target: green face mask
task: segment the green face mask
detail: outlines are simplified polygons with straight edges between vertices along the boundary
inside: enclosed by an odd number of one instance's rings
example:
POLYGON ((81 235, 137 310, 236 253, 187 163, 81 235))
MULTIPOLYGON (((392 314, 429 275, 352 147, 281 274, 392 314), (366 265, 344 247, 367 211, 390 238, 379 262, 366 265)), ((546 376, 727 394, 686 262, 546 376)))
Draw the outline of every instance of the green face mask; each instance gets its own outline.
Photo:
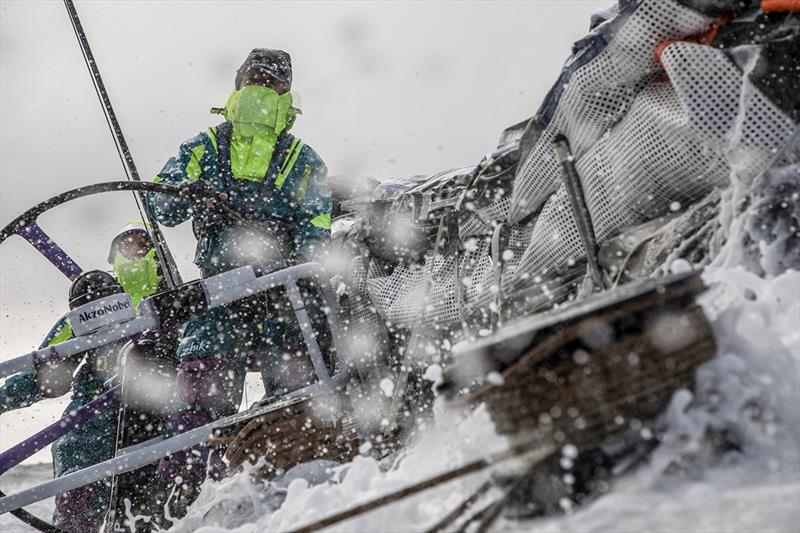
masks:
POLYGON ((287 128, 290 118, 293 113, 291 92, 280 95, 274 90, 266 87, 258 86, 246 86, 230 94, 225 106, 225 118, 233 123, 235 132, 239 135, 246 137, 251 137, 271 131, 273 134, 277 135, 287 128))
POLYGON ((125 257, 118 251, 114 258, 113 265, 118 280, 124 291, 131 296, 134 308, 145 298, 155 293, 162 278, 158 274, 155 250, 151 249, 145 256, 139 259, 129 259, 125 257))
POLYGON ((259 182, 263 180, 271 161, 278 135, 292 125, 295 111, 292 107, 292 97, 290 93, 280 95, 272 89, 260 86, 246 86, 239 90, 232 92, 226 103, 224 115, 233 125, 230 155, 232 171, 235 178, 259 182))

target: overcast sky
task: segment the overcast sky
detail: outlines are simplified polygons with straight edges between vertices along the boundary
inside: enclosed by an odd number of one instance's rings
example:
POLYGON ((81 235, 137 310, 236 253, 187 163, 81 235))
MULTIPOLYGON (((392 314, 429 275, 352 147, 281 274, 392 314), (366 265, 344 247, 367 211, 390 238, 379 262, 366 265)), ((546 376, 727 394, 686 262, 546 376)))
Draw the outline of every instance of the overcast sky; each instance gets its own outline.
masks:
MULTIPOLYGON (((79 14, 142 178, 151 179, 182 142, 220 120, 207 111, 226 102, 236 69, 252 47, 272 47, 290 51, 294 63, 294 91, 300 95, 303 114, 292 131, 322 154, 331 173, 386 178, 423 174, 474 163, 495 146, 501 129, 532 115, 555 78, 574 41, 587 31, 590 13, 611 3, 605 0, 546 0, 523 2, 352 2, 76 1, 79 14)), ((61 1, 0 0, 0 225, 4 225, 37 202, 76 186, 125 178, 65 10, 61 1)), ((67 280, 20 239, 13 237, 0 247, 0 360, 32 349, 66 308, 67 280)), ((87 269, 103 268, 109 239, 121 225, 137 217, 130 194, 116 193, 71 203, 41 217, 41 226, 87 269)), ((53 418, 60 402, 48 401, 44 407, 0 418, 0 450, 53 418)), ((198 277, 191 263, 194 245, 188 225, 166 233, 186 278, 198 277)))

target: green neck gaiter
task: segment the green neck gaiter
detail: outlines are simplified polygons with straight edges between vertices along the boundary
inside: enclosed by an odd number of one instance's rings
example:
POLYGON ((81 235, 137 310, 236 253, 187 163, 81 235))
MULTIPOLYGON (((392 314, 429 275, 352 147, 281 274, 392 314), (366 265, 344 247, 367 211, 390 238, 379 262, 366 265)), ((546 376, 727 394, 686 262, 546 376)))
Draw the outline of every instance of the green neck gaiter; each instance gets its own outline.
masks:
POLYGON ((230 148, 231 165, 234 178, 260 182, 265 178, 279 134, 288 128, 293 111, 291 92, 280 95, 272 89, 260 86, 246 86, 239 90, 232 92, 226 103, 224 116, 234 125, 230 148))
POLYGON ((161 278, 158 274, 157 262, 155 258, 155 250, 151 249, 145 256, 139 259, 129 259, 123 256, 120 252, 116 252, 113 263, 117 278, 124 291, 131 296, 134 309, 145 298, 153 294, 157 291, 161 278))

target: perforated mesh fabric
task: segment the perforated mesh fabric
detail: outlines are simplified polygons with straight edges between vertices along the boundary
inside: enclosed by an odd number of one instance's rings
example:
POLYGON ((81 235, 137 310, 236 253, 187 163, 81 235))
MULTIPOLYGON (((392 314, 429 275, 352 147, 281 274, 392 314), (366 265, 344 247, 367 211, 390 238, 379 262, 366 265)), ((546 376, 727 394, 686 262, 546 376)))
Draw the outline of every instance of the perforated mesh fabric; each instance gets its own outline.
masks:
POLYGON ((358 256, 352 259, 345 282, 347 287, 350 307, 350 321, 349 328, 353 333, 357 334, 363 331, 372 332, 381 330, 381 317, 377 314, 372 301, 367 291, 367 281, 368 275, 364 257, 358 256))
POLYGON ((495 297, 492 287, 494 283, 495 272, 491 260, 490 241, 489 237, 479 238, 473 237, 465 243, 466 250, 459 264, 459 272, 462 282, 464 294, 464 303, 467 309, 488 307, 495 297))
MULTIPOLYGON (((686 113, 696 138, 724 155, 729 161, 737 177, 747 184, 771 162, 777 148, 785 144, 796 126, 791 119, 757 89, 725 53, 714 48, 690 43, 673 43, 665 49, 662 59, 665 69, 686 113)), ((745 69, 752 69, 759 47, 753 47, 750 52, 745 69)), ((747 48, 737 51, 737 55, 746 56, 747 48)))
POLYGON ((460 230, 461 237, 466 237, 490 234, 493 229, 491 223, 497 221, 502 221, 506 220, 511 203, 511 197, 506 194, 494 200, 487 205, 476 209, 466 220, 461 223, 460 230))
MULTIPOLYGON (((714 187, 726 187, 732 177, 747 183, 767 167, 797 126, 753 85, 725 51, 690 42, 674 42, 664 49, 659 64, 653 51, 661 41, 694 35, 704 30, 710 19, 671 0, 645 1, 630 14, 604 49, 593 59, 576 70, 562 93, 549 123, 519 166, 511 195, 489 199, 461 220, 459 231, 464 247, 456 270, 454 258, 428 253, 424 265, 397 265, 391 273, 370 270, 363 287, 380 316, 397 325, 421 331, 457 325, 466 311, 489 308, 496 299, 496 266, 492 260, 491 237, 495 224, 511 222, 503 251, 502 292, 506 296, 540 281, 586 256, 552 149, 553 136, 562 131, 570 141, 597 238, 601 242, 622 228, 651 220, 668 212, 685 208, 706 196, 714 187), (456 273, 463 288, 461 302, 456 293, 456 273)), ((736 58, 746 68, 754 63, 740 49, 736 58)))
POLYGON ((462 218, 460 222, 459 230, 462 237, 468 237, 485 234, 491 231, 490 226, 483 221, 475 212, 467 212, 462 218))
MULTIPOLYGON (((440 255, 433 261, 431 281, 426 294, 424 313, 422 319, 424 324, 423 329, 436 328, 458 323, 460 319, 459 307, 456 299, 455 280, 455 257, 444 257, 440 255)), ((430 266, 430 260, 427 260, 425 266, 430 266)))
POLYGON ((449 257, 439 256, 435 259, 427 258, 424 265, 398 265, 390 275, 370 277, 367 282, 370 297, 383 317, 389 322, 404 327, 415 327, 424 329, 448 327, 461 321, 460 306, 465 310, 487 307, 495 298, 493 287, 495 274, 490 255, 490 241, 486 238, 473 238, 465 240, 465 249, 459 256, 459 277, 463 288, 459 302, 456 290, 455 256, 449 257))
POLYGON ((455 289, 455 258, 439 256, 434 259, 428 257, 424 265, 398 265, 390 275, 386 276, 370 278, 367 283, 370 296, 380 313, 388 322, 404 327, 421 327, 423 330, 460 322, 460 318, 455 289))
POLYGON ((704 29, 712 20, 671 0, 645 0, 627 19, 613 39, 599 55, 572 75, 552 119, 518 170, 512 198, 511 221, 517 222, 538 209, 556 189, 561 180, 560 170, 552 152, 552 139, 560 132, 569 138, 574 155, 579 159, 604 134, 626 114, 632 101, 646 82, 662 70, 653 52, 657 45, 666 40, 695 34, 704 29))
POLYGON ((512 226, 509 236, 507 247, 505 253, 505 259, 503 267, 503 278, 501 286, 504 294, 508 294, 512 289, 509 284, 509 280, 518 280, 523 282, 527 282, 531 276, 528 272, 521 272, 517 274, 518 269, 525 252, 531 240, 531 236, 534 229, 534 223, 520 224, 512 226))
MULTIPOLYGON (((686 206, 702 198, 714 188, 729 183, 733 164, 738 179, 750 181, 769 164, 777 149, 787 141, 794 128, 792 121, 758 91, 722 51, 698 44, 681 42, 668 45, 662 58, 670 80, 647 85, 638 93, 625 117, 578 159, 576 166, 581 177, 597 238, 601 241, 620 228, 641 223, 686 206)), ((516 271, 530 275, 545 274, 585 255, 566 192, 562 183, 556 193, 549 198, 537 219, 530 243, 516 271)), ((523 280, 507 279, 508 288, 524 284, 523 280)))
POLYGON ((409 265, 399 264, 390 275, 370 277, 367 282, 368 292, 379 313, 389 322, 406 326, 414 325, 418 320, 424 304, 425 294, 425 282, 424 265, 409 265))

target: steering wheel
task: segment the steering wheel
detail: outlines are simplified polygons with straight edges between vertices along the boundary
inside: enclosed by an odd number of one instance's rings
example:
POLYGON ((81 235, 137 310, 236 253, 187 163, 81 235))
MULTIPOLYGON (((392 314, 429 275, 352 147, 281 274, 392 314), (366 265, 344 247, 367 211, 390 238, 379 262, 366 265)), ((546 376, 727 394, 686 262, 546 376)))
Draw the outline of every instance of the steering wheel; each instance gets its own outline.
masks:
POLYGON ((64 274, 69 280, 74 280, 82 271, 75 261, 54 241, 50 238, 38 224, 38 217, 53 208, 73 200, 97 194, 120 191, 149 192, 155 192, 167 194, 171 196, 178 196, 179 188, 161 183, 134 181, 115 181, 94 184, 73 189, 44 201, 36 205, 13 220, 0 231, 0 244, 13 235, 17 235, 25 239, 41 254, 64 274))
MULTIPOLYGON (((74 280, 82 271, 75 261, 54 241, 50 238, 38 224, 38 216, 58 206, 76 199, 98 194, 121 191, 148 192, 156 192, 178 197, 179 188, 159 183, 135 181, 112 181, 76 188, 50 198, 36 205, 13 220, 0 231, 0 245, 13 235, 17 235, 25 239, 42 255, 55 266, 70 280, 74 280)), ((39 531, 51 533, 65 533, 64 531, 22 509, 11 511, 12 515, 39 531)), ((0 491, 0 497, 5 495, 0 491)))

